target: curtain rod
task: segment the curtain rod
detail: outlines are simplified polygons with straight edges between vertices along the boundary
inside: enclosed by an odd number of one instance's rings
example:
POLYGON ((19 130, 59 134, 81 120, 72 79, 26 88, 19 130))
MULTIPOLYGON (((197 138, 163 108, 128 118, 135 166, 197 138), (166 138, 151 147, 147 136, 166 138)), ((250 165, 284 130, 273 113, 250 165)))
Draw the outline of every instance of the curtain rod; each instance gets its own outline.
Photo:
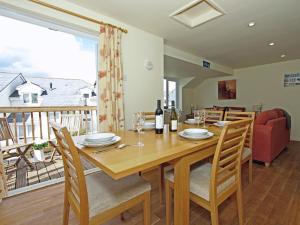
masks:
POLYGON ((82 15, 65 9, 39 0, 28 0, 31 2, 47 7, 70 15, 73 16, 98 24, 103 25, 108 25, 114 28, 116 28, 120 30, 124 33, 128 33, 127 29, 120 27, 107 23, 104 22, 99 20, 96 20, 92 18, 85 16, 82 15))

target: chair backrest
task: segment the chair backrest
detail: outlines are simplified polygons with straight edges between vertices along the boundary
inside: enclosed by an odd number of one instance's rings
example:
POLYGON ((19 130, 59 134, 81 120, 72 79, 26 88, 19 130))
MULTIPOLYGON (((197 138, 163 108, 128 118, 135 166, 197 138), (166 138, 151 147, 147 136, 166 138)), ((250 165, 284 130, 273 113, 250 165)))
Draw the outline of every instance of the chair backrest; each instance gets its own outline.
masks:
POLYGON ((144 116, 145 116, 145 120, 148 121, 155 121, 155 113, 153 112, 143 112, 144 116))
POLYGON ((223 118, 224 111, 223 113, 223 111, 211 110, 206 110, 206 122, 213 123, 219 121, 221 121, 223 118))
POLYGON ((62 114, 61 117, 61 125, 62 127, 66 127, 69 132, 70 132, 71 136, 78 136, 80 135, 80 131, 82 127, 82 116, 79 114, 62 114))
POLYGON ((64 167, 65 177, 65 196, 68 200, 75 213, 78 217, 80 221, 80 224, 88 224, 89 216, 89 211, 88 198, 85 178, 83 168, 81 163, 79 154, 70 134, 66 127, 62 127, 55 123, 51 121, 51 126, 53 130, 57 140, 59 149, 62 155, 64 167))
POLYGON ((249 118, 252 119, 252 124, 251 122, 250 128, 246 137, 245 144, 245 146, 250 148, 252 149, 253 131, 254 124, 254 120, 256 115, 255 112, 238 112, 228 111, 226 112, 225 113, 224 120, 229 121, 235 121, 249 118))
POLYGON ((6 118, 0 118, 0 141, 7 141, 12 140, 13 143, 15 143, 15 140, 12 132, 6 118))
POLYGON ((222 130, 216 149, 214 156, 211 175, 210 188, 210 199, 215 202, 221 201, 221 199, 225 200, 240 184, 241 180, 241 165, 242 151, 244 147, 245 138, 252 120, 250 119, 244 119, 246 120, 235 121, 227 124, 222 130))

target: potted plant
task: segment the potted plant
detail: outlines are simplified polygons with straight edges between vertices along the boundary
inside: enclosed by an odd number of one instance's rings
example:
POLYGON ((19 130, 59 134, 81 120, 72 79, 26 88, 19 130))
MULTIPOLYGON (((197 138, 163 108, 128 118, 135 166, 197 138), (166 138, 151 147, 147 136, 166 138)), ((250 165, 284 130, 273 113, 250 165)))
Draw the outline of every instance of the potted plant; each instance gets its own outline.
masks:
POLYGON ((44 142, 42 143, 34 143, 32 147, 34 153, 34 157, 35 161, 43 161, 45 160, 44 149, 48 147, 48 142, 44 142))

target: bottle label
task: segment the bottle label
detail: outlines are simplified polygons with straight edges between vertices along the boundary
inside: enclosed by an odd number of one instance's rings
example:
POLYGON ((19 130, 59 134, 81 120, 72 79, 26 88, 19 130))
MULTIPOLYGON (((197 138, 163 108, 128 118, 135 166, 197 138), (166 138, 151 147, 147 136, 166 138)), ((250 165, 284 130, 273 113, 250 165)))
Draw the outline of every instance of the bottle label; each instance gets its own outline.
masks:
POLYGON ((158 129, 163 129, 164 125, 163 120, 163 115, 156 115, 155 118, 156 123, 155 124, 155 128, 158 129))
POLYGON ((177 130, 177 120, 172 120, 171 123, 171 130, 177 130))

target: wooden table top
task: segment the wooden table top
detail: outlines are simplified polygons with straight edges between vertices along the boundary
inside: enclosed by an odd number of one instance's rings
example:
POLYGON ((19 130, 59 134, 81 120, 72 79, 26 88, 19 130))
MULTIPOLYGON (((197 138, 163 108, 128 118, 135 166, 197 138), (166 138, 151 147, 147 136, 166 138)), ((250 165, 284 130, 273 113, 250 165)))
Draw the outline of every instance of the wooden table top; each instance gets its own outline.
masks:
MULTIPOLYGON (((136 144, 138 140, 138 132, 130 131, 119 132, 117 135, 123 139, 118 143, 115 146, 123 143, 131 145, 121 149, 117 149, 112 146, 108 146, 106 151, 95 153, 93 152, 100 148, 88 148, 78 144, 85 136, 81 136, 73 139, 80 153, 90 161, 113 178, 118 179, 128 176, 161 164, 167 162, 171 161, 186 155, 217 144, 221 129, 210 125, 207 129, 215 134, 213 137, 205 140, 190 140, 182 138, 175 132, 171 132, 163 134, 157 134, 153 131, 146 131, 141 135, 141 139, 144 144, 144 146, 140 148, 132 145, 136 144)), ((194 127, 187 125, 182 125, 182 129, 194 127)))

